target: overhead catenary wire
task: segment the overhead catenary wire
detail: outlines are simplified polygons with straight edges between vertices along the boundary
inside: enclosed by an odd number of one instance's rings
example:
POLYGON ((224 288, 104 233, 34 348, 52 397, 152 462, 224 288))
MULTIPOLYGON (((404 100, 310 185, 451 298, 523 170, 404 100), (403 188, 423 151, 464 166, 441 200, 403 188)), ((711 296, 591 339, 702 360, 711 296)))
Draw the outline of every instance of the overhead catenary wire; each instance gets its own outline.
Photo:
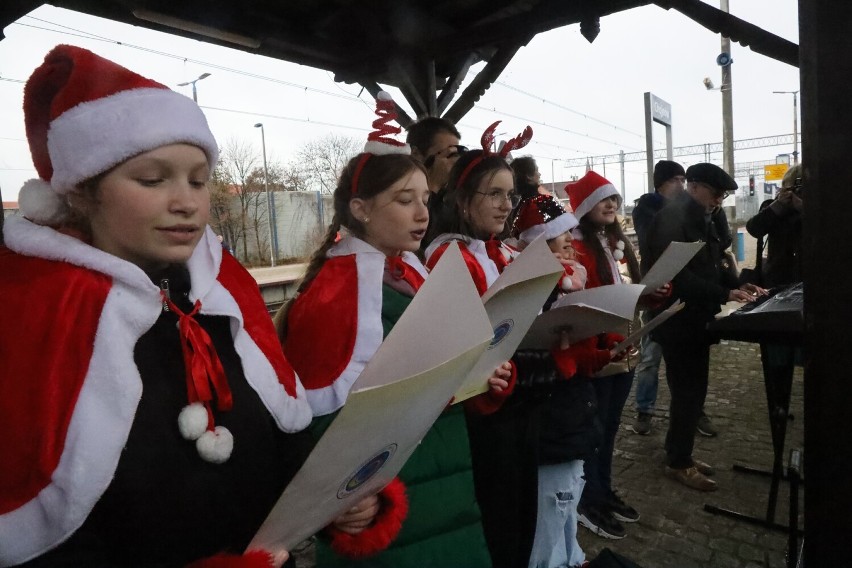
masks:
MULTIPOLYGON (((105 36, 89 32, 33 16, 24 16, 30 19, 60 29, 56 29, 19 22, 15 22, 16 25, 105 42, 149 53, 239 75, 298 89, 306 93, 310 92, 358 103, 369 107, 368 102, 336 85, 340 92, 333 92, 281 79, 230 67, 223 65, 116 40, 105 36)), ((599 142, 619 148, 640 149, 634 146, 628 146, 616 141, 598 137, 552 124, 527 118, 516 114, 476 105, 475 108, 485 112, 498 114, 499 116, 513 118, 542 127, 556 130, 565 134, 599 142)), ((201 108, 213 111, 235 113, 308 124, 365 132, 369 129, 330 122, 274 114, 227 108, 206 106, 201 108)), ((559 108, 620 131, 633 135, 637 134, 544 98, 532 94, 504 82, 497 81, 500 85, 559 108)), ((572 152, 582 156, 589 155, 590 151, 545 141, 540 139, 534 141, 540 145, 554 148, 559 151, 572 152)), ((542 157, 543 159, 554 160, 566 159, 566 157, 542 157)), ((469 128, 463 124, 458 125, 469 128)), ((16 82, 24 81, 10 80, 16 82)))
MULTIPOLYGON (((18 22, 13 24, 50 32, 70 35, 113 44, 142 51, 148 53, 199 65, 209 68, 232 73, 242 76, 274 83, 289 87, 362 104, 369 106, 369 103, 358 96, 348 92, 338 86, 339 92, 334 92, 305 85, 198 59, 190 58, 181 55, 124 42, 33 16, 24 17, 61 29, 60 30, 18 22)), ((626 146, 618 142, 601 138, 516 115, 476 105, 476 108, 546 127, 555 129, 570 135, 574 135, 619 147, 626 147, 630 149, 640 149, 634 146, 626 146)), ((634 133, 559 104, 536 96, 536 98, 610 127, 632 134, 634 133)), ((528 96, 534 96, 532 94, 502 82, 497 82, 505 87, 516 90, 528 96)), ((581 154, 589 153, 582 150, 572 149, 581 154)))

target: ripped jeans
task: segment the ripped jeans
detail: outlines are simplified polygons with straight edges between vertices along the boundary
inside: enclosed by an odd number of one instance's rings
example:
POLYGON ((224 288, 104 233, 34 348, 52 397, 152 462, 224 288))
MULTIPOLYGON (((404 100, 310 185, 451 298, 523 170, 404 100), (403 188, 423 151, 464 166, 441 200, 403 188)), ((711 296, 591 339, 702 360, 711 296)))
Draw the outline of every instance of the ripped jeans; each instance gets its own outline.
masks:
POLYGON ((585 483, 583 476, 583 460, 573 460, 568 462, 552 465, 540 465, 538 469, 538 504, 535 536, 528 568, 562 568, 579 566, 584 562, 585 556, 576 539, 577 529, 577 508, 585 483))

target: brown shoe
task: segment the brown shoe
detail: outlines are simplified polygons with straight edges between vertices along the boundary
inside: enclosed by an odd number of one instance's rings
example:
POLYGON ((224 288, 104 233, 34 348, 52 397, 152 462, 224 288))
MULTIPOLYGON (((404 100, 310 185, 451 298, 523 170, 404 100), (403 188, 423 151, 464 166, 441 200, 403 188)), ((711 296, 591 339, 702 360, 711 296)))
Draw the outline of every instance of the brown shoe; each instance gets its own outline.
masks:
POLYGON ((700 473, 706 476, 711 476, 715 475, 715 469, 710 465, 704 462, 697 459, 693 458, 693 464, 695 468, 700 473))
POLYGON ((688 468, 676 469, 666 466, 665 471, 666 476, 679 482, 688 487, 702 491, 710 492, 717 490, 717 483, 703 474, 694 466, 688 468))

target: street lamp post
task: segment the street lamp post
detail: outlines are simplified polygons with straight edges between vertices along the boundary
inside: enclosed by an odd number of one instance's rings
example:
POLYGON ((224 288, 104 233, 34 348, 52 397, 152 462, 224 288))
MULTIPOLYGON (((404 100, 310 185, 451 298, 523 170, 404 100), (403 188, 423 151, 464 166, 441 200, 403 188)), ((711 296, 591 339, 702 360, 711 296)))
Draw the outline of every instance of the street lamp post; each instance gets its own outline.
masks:
POLYGON ((196 84, 197 82, 206 78, 212 74, 205 72, 195 79, 194 80, 178 84, 178 86, 182 86, 191 85, 192 89, 193 100, 197 103, 197 93, 196 84))
POLYGON ((798 125, 797 96, 799 92, 798 90, 794 91, 773 91, 774 94, 793 94, 793 141, 794 145, 793 156, 793 163, 794 165, 798 164, 798 125))
POLYGON ((264 174, 264 184, 267 198, 268 216, 268 220, 270 231, 270 249, 271 265, 274 268, 277 255, 277 232, 274 197, 269 189, 268 178, 268 172, 265 143, 265 133, 263 123, 256 123, 254 126, 261 129, 262 139, 264 174))
MULTIPOLYGON (((720 88, 722 97, 723 135, 723 168, 731 177, 735 177, 734 162, 733 125, 731 60, 726 64, 722 65, 722 83, 720 88)), ((722 36, 721 43, 721 49, 722 53, 730 54, 731 46, 729 38, 722 36)), ((729 4, 728 0, 720 0, 720 9, 728 14, 729 11, 729 4)))

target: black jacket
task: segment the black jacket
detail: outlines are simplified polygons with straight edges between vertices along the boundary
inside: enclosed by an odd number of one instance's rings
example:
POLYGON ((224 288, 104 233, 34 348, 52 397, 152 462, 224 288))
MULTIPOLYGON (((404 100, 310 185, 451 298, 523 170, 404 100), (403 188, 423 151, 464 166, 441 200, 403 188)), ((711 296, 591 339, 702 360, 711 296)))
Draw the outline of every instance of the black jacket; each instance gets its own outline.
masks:
POLYGON ((684 192, 676 197, 654 217, 648 232, 648 256, 642 256, 642 272, 646 272, 673 241, 686 242, 704 241, 705 245, 673 280, 673 293, 669 301, 656 309, 657 313, 678 299, 686 303, 686 307, 658 328, 657 336, 672 332, 678 333, 685 327, 691 329, 703 329, 727 300, 730 290, 739 287, 736 279, 719 268, 724 251, 733 243, 724 210, 719 209, 708 215, 689 193, 684 192))
POLYGON ((768 255, 763 263, 761 285, 769 288, 802 281, 802 215, 791 206, 782 208, 772 206, 774 200, 766 200, 761 204, 759 212, 745 223, 747 231, 756 238, 764 237, 767 242, 768 255))
POLYGON ((654 217, 667 203, 666 199, 659 193, 645 193, 637 199, 632 213, 633 225, 636 232, 639 248, 640 257, 648 255, 647 248, 647 236, 648 230, 654 217))

